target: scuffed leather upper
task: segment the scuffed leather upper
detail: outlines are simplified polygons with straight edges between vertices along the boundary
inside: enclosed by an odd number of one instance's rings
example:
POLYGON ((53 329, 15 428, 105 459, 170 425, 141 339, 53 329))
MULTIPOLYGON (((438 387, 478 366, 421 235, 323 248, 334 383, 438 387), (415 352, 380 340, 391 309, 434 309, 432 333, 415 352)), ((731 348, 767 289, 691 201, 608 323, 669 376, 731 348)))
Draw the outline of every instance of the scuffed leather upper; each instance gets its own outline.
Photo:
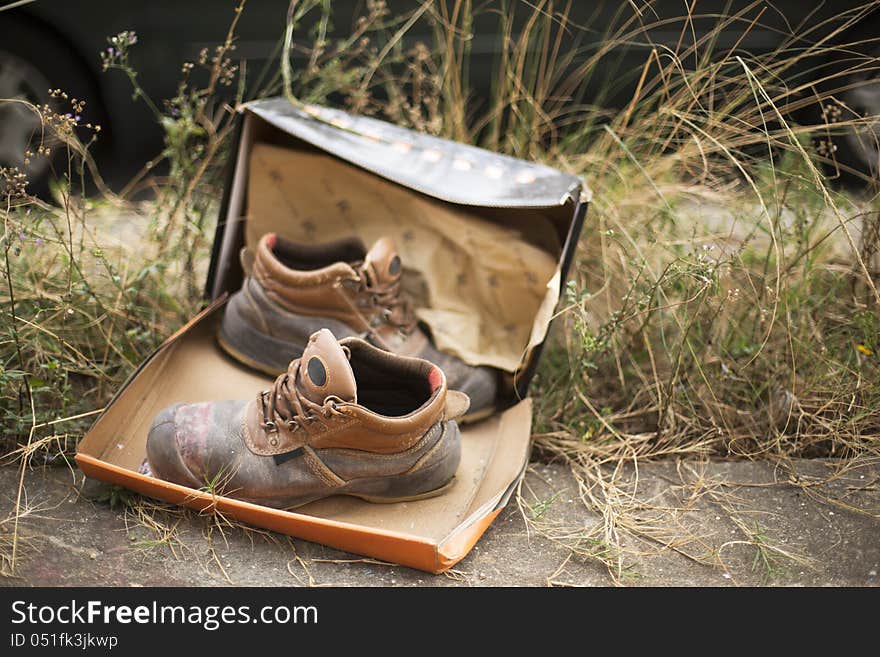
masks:
POLYGON ((294 429, 280 422, 275 432, 264 429, 262 411, 257 399, 250 403, 245 411, 242 434, 245 445, 254 453, 262 456, 282 454, 307 445, 316 449, 347 448, 379 453, 390 453, 408 449, 433 425, 443 419, 446 406, 447 384, 442 370, 417 359, 391 355, 358 338, 347 338, 337 342, 330 332, 325 329, 313 334, 301 358, 293 362, 287 374, 299 390, 312 391, 312 401, 320 394, 331 394, 339 398, 330 417, 305 427, 297 425, 294 429), (404 366, 433 368, 430 376, 435 387, 429 400, 413 412, 400 417, 391 417, 379 414, 357 403, 351 377, 351 370, 344 356, 343 348, 372 352, 384 359, 394 359, 404 366), (323 358, 329 378, 324 391, 317 392, 309 376, 307 365, 312 358, 323 358))
POLYGON ((349 291, 343 286, 343 282, 357 280, 358 275, 351 265, 340 261, 317 270, 303 271, 292 269, 284 265, 272 251, 277 237, 273 234, 263 235, 257 246, 252 275, 261 286, 269 298, 291 312, 308 315, 316 315, 340 320, 352 326, 359 332, 369 329, 369 323, 359 311, 349 291))

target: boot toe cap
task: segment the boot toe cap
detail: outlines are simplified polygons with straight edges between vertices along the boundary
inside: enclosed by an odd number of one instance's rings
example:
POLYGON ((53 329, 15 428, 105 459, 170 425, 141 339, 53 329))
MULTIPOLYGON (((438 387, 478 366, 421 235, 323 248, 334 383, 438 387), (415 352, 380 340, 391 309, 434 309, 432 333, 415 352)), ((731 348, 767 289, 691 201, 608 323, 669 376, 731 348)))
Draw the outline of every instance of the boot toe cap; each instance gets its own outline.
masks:
POLYGON ((152 471, 155 476, 178 484, 197 487, 201 485, 198 479, 184 460, 183 440, 177 421, 178 412, 184 405, 178 404, 162 410, 154 420, 148 434, 147 443, 147 458, 152 471))

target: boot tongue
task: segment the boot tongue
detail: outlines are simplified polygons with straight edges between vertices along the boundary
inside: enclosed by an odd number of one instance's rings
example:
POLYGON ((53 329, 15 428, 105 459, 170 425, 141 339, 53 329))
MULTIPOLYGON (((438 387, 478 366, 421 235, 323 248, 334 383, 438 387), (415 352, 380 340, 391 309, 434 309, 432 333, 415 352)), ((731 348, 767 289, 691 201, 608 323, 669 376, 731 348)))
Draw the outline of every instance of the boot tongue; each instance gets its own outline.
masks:
POLYGON ((347 402, 356 403, 357 393, 356 381, 345 351, 341 347, 332 333, 327 329, 322 329, 312 334, 295 369, 293 362, 287 372, 296 384, 298 392, 314 403, 322 404, 327 396, 334 395, 347 402))
POLYGON ((371 247, 364 259, 364 265, 373 285, 382 285, 395 282, 400 278, 402 266, 395 241, 389 237, 382 237, 371 247))

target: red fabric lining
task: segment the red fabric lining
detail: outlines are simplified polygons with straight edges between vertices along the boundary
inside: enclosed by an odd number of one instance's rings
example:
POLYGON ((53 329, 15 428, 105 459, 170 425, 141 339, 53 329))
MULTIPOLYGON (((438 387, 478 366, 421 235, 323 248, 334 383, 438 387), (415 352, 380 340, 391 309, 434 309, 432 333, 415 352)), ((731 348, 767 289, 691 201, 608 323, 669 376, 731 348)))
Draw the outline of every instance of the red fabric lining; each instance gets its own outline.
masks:
POLYGON ((440 387, 442 380, 442 374, 440 370, 435 366, 431 371, 428 376, 429 383, 431 387, 432 392, 436 391, 440 387))

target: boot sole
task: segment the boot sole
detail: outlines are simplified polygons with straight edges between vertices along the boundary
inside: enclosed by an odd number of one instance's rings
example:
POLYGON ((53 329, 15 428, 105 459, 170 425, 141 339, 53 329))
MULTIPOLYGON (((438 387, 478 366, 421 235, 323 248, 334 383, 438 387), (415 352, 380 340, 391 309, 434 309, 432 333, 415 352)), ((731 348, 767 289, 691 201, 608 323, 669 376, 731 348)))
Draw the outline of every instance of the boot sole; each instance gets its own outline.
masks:
POLYGON ((380 476, 353 480, 336 489, 298 496, 279 497, 274 499, 257 499, 239 498, 249 502, 282 509, 293 509, 315 501, 336 495, 355 497, 371 503, 387 504, 428 499, 446 493, 455 483, 455 473, 460 459, 456 456, 438 462, 417 471, 391 476, 380 476))
POLYGON ((434 490, 414 495, 394 497, 387 497, 353 493, 343 493, 343 494, 361 499, 368 502, 381 504, 407 502, 428 499, 441 495, 448 491, 455 483, 454 478, 444 485, 434 490))
POLYGON ((243 498, 238 499, 254 504, 287 510, 291 510, 324 499, 335 496, 343 496, 354 497, 370 503, 381 504, 389 504, 423 500, 439 496, 451 489, 455 483, 455 476, 445 484, 437 488, 425 492, 408 495, 396 495, 390 496, 344 491, 336 492, 330 491, 325 495, 310 497, 293 502, 277 502, 273 504, 271 500, 243 498))
POLYGON ((306 345, 307 340, 302 343, 281 339, 261 332, 251 325, 241 313, 240 304, 237 299, 232 299, 225 308, 217 335, 218 341, 222 349, 235 359, 252 368, 270 375, 274 377, 287 370, 290 361, 300 357, 306 345))

